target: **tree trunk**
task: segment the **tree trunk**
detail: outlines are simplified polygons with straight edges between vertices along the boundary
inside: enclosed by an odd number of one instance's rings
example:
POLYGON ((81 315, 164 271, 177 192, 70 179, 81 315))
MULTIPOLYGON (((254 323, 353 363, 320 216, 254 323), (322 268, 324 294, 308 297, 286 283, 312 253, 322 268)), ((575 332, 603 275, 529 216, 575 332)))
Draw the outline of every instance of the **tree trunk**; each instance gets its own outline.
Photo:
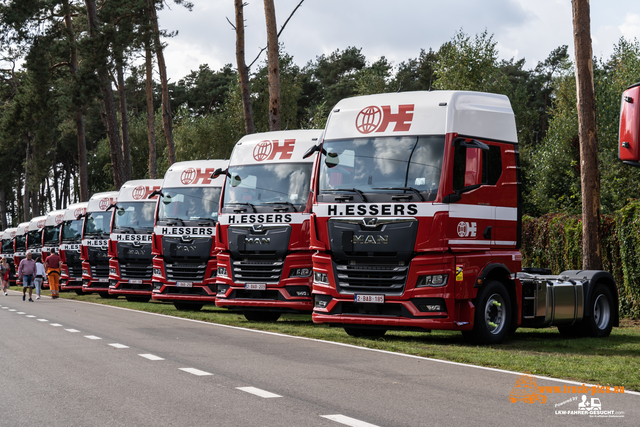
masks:
POLYGON ((280 89, 279 66, 279 53, 277 29, 274 2, 273 0, 264 0, 267 34, 267 41, 269 96, 269 129, 272 131, 281 130, 280 109, 280 89))
POLYGON ((240 84, 246 134, 250 134, 255 133, 250 92, 248 69, 245 62, 244 20, 243 16, 244 0, 235 0, 236 44, 236 55, 240 84))
POLYGON ((572 0, 574 38, 576 65, 577 104, 579 127, 582 210, 583 248, 583 270, 602 269, 600 234, 601 227, 600 216, 600 181, 598 165, 598 146, 596 124, 595 95, 593 78, 592 47, 590 32, 590 9, 588 0, 572 0))
MULTIPOLYGON (((120 136, 118 128, 117 113, 110 79, 105 65, 100 65, 97 71, 101 87, 101 91, 105 110, 107 132, 109 143, 113 177, 115 188, 118 189, 126 182, 124 171, 120 136)), ((85 0, 90 33, 90 37, 95 37, 98 22, 96 6, 94 0, 85 0)))
POLYGON ((150 179, 157 179, 156 145, 155 124, 155 111, 153 103, 153 80, 152 53, 150 44, 150 40, 145 43, 145 55, 146 77, 146 94, 147 120, 149 152, 149 175, 150 179))
MULTIPOLYGON (((89 201, 88 188, 88 173, 87 154, 83 112, 83 105, 79 104, 76 111, 76 123, 77 135, 78 155, 79 177, 80 197, 81 201, 89 201)), ((63 0, 63 10, 65 18, 65 23, 71 49, 71 65, 70 69, 74 80, 76 81, 78 64, 77 49, 75 42, 75 36, 73 28, 70 9, 68 0, 63 0)), ((57 200, 55 205, 58 205, 57 200)))
POLYGON ((160 34, 155 5, 152 0, 148 0, 149 7, 150 19, 153 30, 154 41, 162 90, 162 109, 163 125, 165 136, 167 143, 167 153, 170 166, 176 162, 176 158, 172 130, 172 120, 166 68, 163 52, 163 47, 160 38, 160 34))
POLYGON ((29 186, 30 176, 30 171, 29 173, 30 165, 30 139, 27 135, 26 153, 25 170, 24 188, 23 203, 23 222, 27 222, 31 219, 30 212, 30 204, 31 194, 29 186))
POLYGON ((6 200, 6 196, 4 190, 0 190, 0 226, 1 224, 3 230, 7 229, 8 227, 7 219, 6 200))
POLYGON ((120 111, 122 138, 122 145, 123 167, 126 182, 131 179, 131 174, 130 143, 128 115, 123 69, 122 58, 120 57, 117 61, 116 65, 118 86, 118 90, 120 105, 120 111))

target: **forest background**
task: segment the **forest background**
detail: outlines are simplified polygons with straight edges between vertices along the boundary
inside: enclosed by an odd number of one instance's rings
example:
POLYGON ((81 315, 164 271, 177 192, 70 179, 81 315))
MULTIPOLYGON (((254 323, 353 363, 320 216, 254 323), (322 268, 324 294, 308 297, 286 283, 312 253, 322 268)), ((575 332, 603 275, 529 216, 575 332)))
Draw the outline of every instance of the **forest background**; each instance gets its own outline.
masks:
MULTIPOLYGON (((3 62, 14 65, 0 71, 0 193, 0 224, 3 229, 88 197, 95 192, 114 190, 122 180, 162 177, 172 161, 228 158, 235 143, 247 132, 238 64, 229 64, 216 71, 205 64, 175 82, 168 82, 162 50, 174 34, 161 30, 156 13, 166 6, 162 0, 6 0, 0 3, 0 52, 3 62)), ((425 47, 413 58, 393 64, 384 57, 369 63, 359 47, 348 46, 299 65, 280 42, 278 51, 281 129, 323 128, 331 108, 342 98, 375 93, 420 90, 474 90, 508 95, 515 113, 523 174, 523 198, 529 247, 524 250, 525 259, 559 268, 578 268, 571 254, 580 250, 580 235, 568 233, 566 247, 553 255, 545 254, 545 246, 534 246, 548 236, 548 226, 557 215, 579 215, 581 211, 580 170, 575 72, 567 46, 559 46, 532 69, 525 69, 525 59, 500 60, 494 37, 486 31, 472 36, 459 29, 451 40, 438 47, 425 47)), ((640 172, 618 161, 617 142, 621 93, 627 86, 640 81, 640 46, 637 40, 620 39, 609 58, 593 58, 603 215, 627 220, 638 195, 640 172)), ((254 131, 270 131, 268 55, 246 65, 254 131)), ((638 311, 639 287, 634 284, 628 313, 638 311)), ((180 7, 192 7, 186 0, 173 0, 180 7)), ((616 278, 623 281, 625 275, 623 264, 616 278)))

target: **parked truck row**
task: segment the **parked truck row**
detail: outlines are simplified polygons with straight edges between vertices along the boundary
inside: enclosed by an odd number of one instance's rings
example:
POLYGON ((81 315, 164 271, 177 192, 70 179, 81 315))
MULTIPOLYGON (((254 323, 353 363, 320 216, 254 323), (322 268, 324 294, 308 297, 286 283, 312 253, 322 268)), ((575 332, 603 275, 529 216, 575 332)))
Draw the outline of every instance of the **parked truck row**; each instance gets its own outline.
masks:
POLYGON ((248 320, 276 321, 282 313, 312 313, 313 322, 340 327, 353 336, 381 336, 388 330, 456 330, 477 343, 498 343, 519 327, 557 326, 563 335, 605 337, 618 325, 618 292, 612 275, 604 271, 565 271, 555 275, 543 268, 522 268, 520 254, 522 205, 518 141, 514 115, 507 96, 465 91, 430 91, 363 96, 346 99, 334 106, 324 130, 282 131, 248 135, 237 142, 229 160, 203 160, 173 163, 162 180, 127 181, 118 192, 96 193, 90 200, 3 231, 1 253, 17 266, 27 250, 58 248, 62 258, 61 289, 144 302, 153 300, 173 303, 177 309, 197 310, 208 304, 241 311, 248 320))

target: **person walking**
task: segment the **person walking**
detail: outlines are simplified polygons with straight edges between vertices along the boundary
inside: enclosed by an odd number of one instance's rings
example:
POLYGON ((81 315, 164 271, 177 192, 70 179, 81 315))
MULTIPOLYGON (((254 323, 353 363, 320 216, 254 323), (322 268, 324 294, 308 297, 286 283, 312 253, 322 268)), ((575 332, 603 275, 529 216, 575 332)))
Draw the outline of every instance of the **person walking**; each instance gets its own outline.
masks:
POLYGON ((42 285, 45 275, 46 275, 44 265, 42 264, 41 257, 36 258, 36 271, 34 280, 36 292, 36 299, 40 299, 42 285))
POLYGON ((56 299, 59 298, 59 292, 60 262, 60 257, 56 253, 55 249, 52 248, 50 251, 50 255, 46 257, 45 263, 51 294, 52 299, 56 299))
POLYGON ((8 263, 6 258, 3 257, 1 262, 0 263, 0 279, 2 283, 2 292, 3 290, 5 296, 9 295, 8 294, 9 286, 9 281, 10 267, 8 263))
POLYGON ((27 252, 26 257, 20 263, 18 269, 17 276, 22 279, 23 287, 23 300, 25 302, 27 287, 29 291, 29 301, 33 303, 32 294, 34 286, 33 279, 36 272, 36 264, 32 257, 31 252, 27 252))

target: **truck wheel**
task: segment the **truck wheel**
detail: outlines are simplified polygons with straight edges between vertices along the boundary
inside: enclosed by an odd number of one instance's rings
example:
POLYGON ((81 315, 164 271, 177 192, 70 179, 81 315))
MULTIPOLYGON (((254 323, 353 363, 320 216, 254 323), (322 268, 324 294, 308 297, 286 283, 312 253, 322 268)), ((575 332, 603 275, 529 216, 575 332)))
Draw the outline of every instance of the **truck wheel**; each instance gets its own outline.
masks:
POLYGON ((108 292, 98 292, 99 296, 103 298, 109 299, 110 298, 117 298, 117 296, 110 295, 108 292))
POLYGON ((613 308, 614 300, 610 291, 605 285, 599 284, 594 290, 590 301, 591 315, 583 321, 586 335, 599 338, 610 336, 613 324, 613 308))
POLYGON ((474 302, 475 306, 475 313, 474 326, 473 330, 464 332, 462 336, 479 344, 496 344, 502 342, 510 331, 512 311, 509 295, 503 284, 497 281, 490 281, 481 291, 474 302))
POLYGON ((387 330, 385 329, 372 329, 352 327, 345 327, 344 329, 346 333, 350 336, 355 337, 380 338, 380 337, 384 336, 387 330))
POLYGON ((85 294, 82 290, 76 289, 75 292, 78 295, 83 295, 85 294))
POLYGON ((131 296, 126 296, 126 300, 130 302, 141 302, 146 303, 144 302, 149 302, 151 298, 151 296, 141 296, 129 295, 131 296))
POLYGON ((254 321, 273 322, 277 321, 280 317, 281 313, 276 312, 254 311, 243 311, 245 318, 250 321, 254 321))
POLYGON ((184 311, 197 311, 201 310, 204 305, 204 304, 181 302, 174 302, 174 305, 177 310, 184 311))

